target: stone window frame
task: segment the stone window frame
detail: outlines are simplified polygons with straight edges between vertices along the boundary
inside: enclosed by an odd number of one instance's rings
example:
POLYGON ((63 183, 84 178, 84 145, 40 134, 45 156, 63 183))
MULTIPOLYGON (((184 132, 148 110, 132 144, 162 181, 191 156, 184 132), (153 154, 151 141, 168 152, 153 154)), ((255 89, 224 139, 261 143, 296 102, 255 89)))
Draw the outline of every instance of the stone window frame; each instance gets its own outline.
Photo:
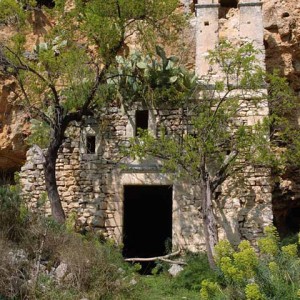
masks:
POLYGON ((101 144, 100 132, 99 127, 95 124, 87 124, 81 131, 80 153, 89 156, 98 155, 100 150, 100 142, 101 144), (88 135, 89 136, 95 136, 95 152, 93 153, 88 153, 87 150, 87 146, 86 144, 88 135))
POLYGON ((156 112, 154 109, 150 109, 146 107, 138 107, 135 109, 133 109, 129 111, 127 111, 128 118, 128 122, 126 128, 126 136, 127 138, 131 138, 136 136, 136 111, 139 110, 148 110, 149 113, 148 118, 148 131, 153 134, 155 135, 156 134, 157 124, 156 112))

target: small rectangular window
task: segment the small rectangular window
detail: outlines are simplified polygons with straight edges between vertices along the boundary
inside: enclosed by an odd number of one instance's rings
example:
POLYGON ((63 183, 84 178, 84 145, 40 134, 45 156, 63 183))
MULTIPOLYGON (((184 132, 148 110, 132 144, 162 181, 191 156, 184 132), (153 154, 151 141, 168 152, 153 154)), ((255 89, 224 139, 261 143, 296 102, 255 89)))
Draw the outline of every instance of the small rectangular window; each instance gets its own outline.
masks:
POLYGON ((139 110, 137 111, 136 112, 136 130, 135 135, 138 136, 138 133, 139 129, 145 130, 149 129, 148 128, 149 110, 139 110))
POLYGON ((87 153, 90 154, 94 154, 96 149, 96 137, 94 136, 88 136, 86 137, 86 141, 87 153))
POLYGON ((209 22, 207 21, 205 21, 204 24, 205 26, 209 26, 209 22))

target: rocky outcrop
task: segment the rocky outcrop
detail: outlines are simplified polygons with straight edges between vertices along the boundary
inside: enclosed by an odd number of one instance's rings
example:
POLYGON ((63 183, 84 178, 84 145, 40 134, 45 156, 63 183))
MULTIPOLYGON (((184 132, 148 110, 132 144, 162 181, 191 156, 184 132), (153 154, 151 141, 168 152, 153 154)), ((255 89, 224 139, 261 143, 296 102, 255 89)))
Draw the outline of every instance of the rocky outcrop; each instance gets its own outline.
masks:
POLYGON ((10 170, 18 170, 25 161, 25 155, 27 148, 26 144, 24 143, 24 139, 29 135, 29 127, 26 113, 15 102, 16 96, 14 92, 15 88, 15 83, 10 80, 5 80, 0 78, 0 89, 1 93, 0 98, 0 169, 2 172, 6 172, 10 170))
MULTIPOLYGON (((299 22, 300 14, 300 2, 296 0, 288 1, 280 0, 265 0, 263 5, 264 35, 266 54, 266 68, 270 73, 275 69, 279 70, 281 75, 285 76, 293 89, 300 97, 300 50, 299 46, 300 38, 300 26, 299 22)), ((290 168, 281 178, 279 182, 275 185, 273 193, 273 208, 274 222, 279 232, 282 237, 299 231, 300 227, 300 183, 299 170, 295 168, 290 168)), ((299 112, 295 112, 293 120, 299 127, 299 112)))
MULTIPOLYGON (((26 143, 26 137, 30 134, 29 127, 30 129, 28 115, 17 98, 16 84, 9 78, 0 77, 0 182, 10 176, 15 171, 19 170, 24 163, 26 158, 26 151, 28 150, 28 146, 26 143)), ((30 17, 30 22, 33 26, 26 37, 26 43, 25 47, 28 49, 32 49, 37 42, 41 42, 43 36, 51 26, 51 22, 47 18, 45 14, 41 11, 35 10, 30 17)), ((5 26, 0 24, 0 44, 9 41, 15 32, 14 26, 5 26)))
POLYGON ((276 68, 280 70, 282 74, 287 77, 291 85, 296 92, 300 92, 300 50, 299 46, 300 38, 300 25, 299 21, 300 15, 300 2, 296 0, 291 1, 273 0, 265 0, 263 4, 263 18, 265 31, 264 40, 265 38, 266 60, 267 71, 271 71, 276 68))

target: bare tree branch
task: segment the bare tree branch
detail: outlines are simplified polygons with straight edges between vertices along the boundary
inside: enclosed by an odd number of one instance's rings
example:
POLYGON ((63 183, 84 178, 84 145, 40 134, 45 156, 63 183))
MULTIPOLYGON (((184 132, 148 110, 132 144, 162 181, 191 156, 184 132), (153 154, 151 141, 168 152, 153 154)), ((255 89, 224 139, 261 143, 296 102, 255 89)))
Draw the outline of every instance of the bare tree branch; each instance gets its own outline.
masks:
POLYGON ((157 261, 158 260, 174 264, 183 265, 187 265, 187 263, 183 261, 173 261, 168 258, 170 258, 176 256, 180 254, 181 250, 179 250, 177 251, 172 253, 164 256, 160 256, 147 258, 129 258, 125 259, 125 261, 130 262, 134 262, 138 261, 143 262, 157 261))
POLYGON ((19 55, 9 48, 10 47, 5 46, 5 49, 15 56, 15 58, 19 61, 20 65, 19 66, 15 65, 7 60, 5 61, 9 63, 9 67, 10 66, 16 70, 21 70, 28 71, 32 73, 45 83, 46 83, 52 92, 54 97, 54 101, 55 105, 58 105, 59 103, 59 96, 57 91, 54 85, 47 80, 47 79, 34 69, 32 68, 27 64, 23 62, 19 56, 19 55))

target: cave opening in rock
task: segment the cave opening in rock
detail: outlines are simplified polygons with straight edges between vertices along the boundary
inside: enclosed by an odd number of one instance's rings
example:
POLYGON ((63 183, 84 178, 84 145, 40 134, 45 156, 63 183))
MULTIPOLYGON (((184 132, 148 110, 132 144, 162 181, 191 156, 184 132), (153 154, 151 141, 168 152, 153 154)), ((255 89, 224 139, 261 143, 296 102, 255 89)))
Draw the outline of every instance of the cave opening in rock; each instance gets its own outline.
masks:
POLYGON ((272 206, 273 212, 273 220, 278 232, 281 239, 297 234, 300 230, 300 199, 296 198, 294 193, 291 191, 287 191, 286 190, 284 194, 280 189, 279 185, 276 185, 273 192, 272 206))
POLYGON ((227 14, 230 9, 233 8, 237 8, 238 6, 238 0, 220 0, 219 18, 219 19, 223 18, 227 18, 227 14))
POLYGON ((50 9, 55 7, 55 1, 53 0, 37 0, 37 6, 39 7, 46 6, 47 8, 51 8, 50 9))
POLYGON ((220 0, 220 6, 223 7, 233 8, 237 8, 238 2, 238 0, 220 0))
MULTIPOLYGON (((123 231, 123 256, 127 258, 138 257, 146 258, 165 255, 172 247, 172 186, 156 185, 126 185, 124 188, 124 208, 123 231)), ((141 262, 142 267, 141 274, 149 274, 155 265, 154 262, 141 262)))
POLYGON ((15 172, 17 172, 21 170, 18 168, 10 168, 12 169, 0 170, 0 186, 5 185, 9 185, 16 184, 15 179, 15 172))
POLYGON ((300 230, 300 207, 286 207, 283 209, 273 211, 274 215, 274 224, 276 227, 281 239, 297 234, 300 230))
POLYGON ((287 231, 291 234, 294 234, 299 232, 300 228, 300 207, 296 207, 298 208, 291 208, 287 211, 286 220, 287 231))

